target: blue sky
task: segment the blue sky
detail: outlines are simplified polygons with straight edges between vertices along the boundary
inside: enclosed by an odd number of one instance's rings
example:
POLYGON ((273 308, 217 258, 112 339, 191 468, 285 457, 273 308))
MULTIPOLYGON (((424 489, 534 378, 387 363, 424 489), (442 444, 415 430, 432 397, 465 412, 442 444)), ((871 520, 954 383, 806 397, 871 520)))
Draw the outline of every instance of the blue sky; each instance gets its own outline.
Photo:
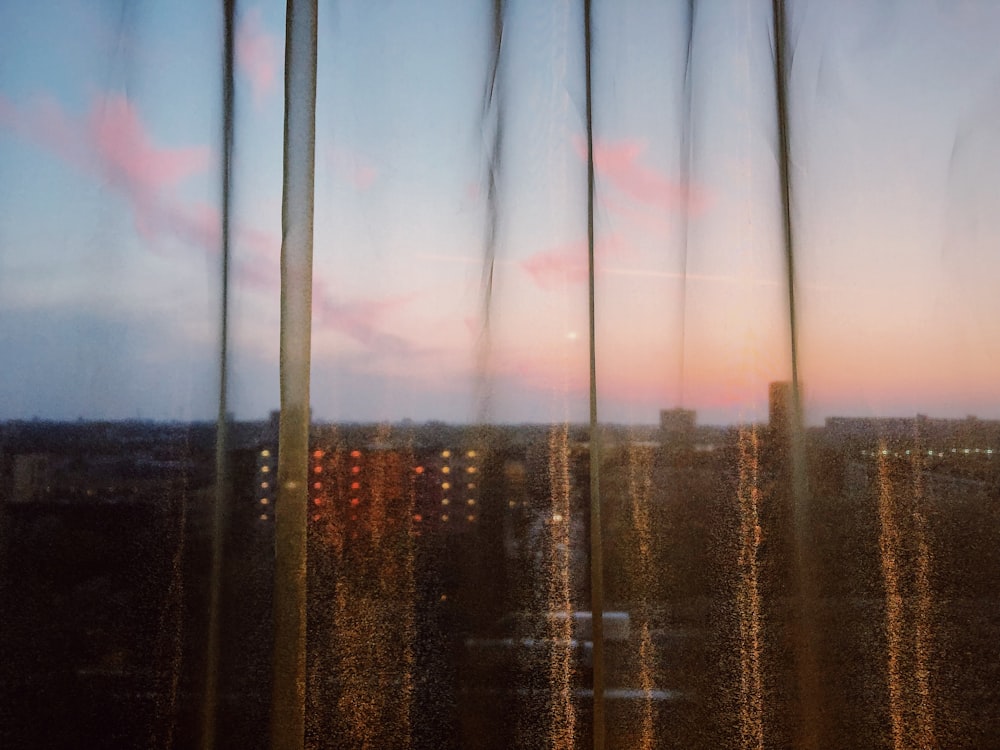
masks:
MULTIPOLYGON (((313 402, 316 415, 328 419, 583 420, 587 404, 586 209, 580 3, 508 2, 498 98, 488 107, 483 94, 489 61, 492 2, 321 3, 317 138, 313 402), (486 328, 481 284, 487 222, 487 158, 497 117, 503 123, 493 308, 486 328)), ((219 197, 221 16, 217 6, 200 2, 104 3, 23 1, 0 6, 0 343, 9 364, 0 370, 0 418, 209 418, 214 414, 219 302, 219 197)), ((996 174, 1000 173, 999 8, 990 3, 926 1, 895 5, 789 2, 795 52, 790 84, 794 200, 803 381, 811 420, 830 414, 1000 415, 1000 305, 992 289, 1000 271, 996 174)), ((636 1, 597 6, 593 57, 597 185, 598 381, 603 419, 654 422, 658 409, 684 404, 710 423, 763 417, 767 383, 789 377, 787 314, 779 226, 769 2, 699 2, 692 57, 689 181, 683 175, 685 3, 636 1)), ((255 418, 277 407, 278 265, 280 243, 283 3, 241 3, 238 25, 232 403, 238 417, 255 418)))

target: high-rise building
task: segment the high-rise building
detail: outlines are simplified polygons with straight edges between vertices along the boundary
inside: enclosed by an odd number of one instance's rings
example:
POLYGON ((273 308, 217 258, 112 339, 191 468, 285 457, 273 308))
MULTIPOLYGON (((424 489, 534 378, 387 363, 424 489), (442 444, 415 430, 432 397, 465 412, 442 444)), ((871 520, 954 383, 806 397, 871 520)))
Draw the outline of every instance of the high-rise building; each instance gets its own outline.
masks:
POLYGON ((674 409, 660 411, 660 424, 661 440, 664 446, 690 447, 693 441, 696 421, 696 411, 676 408, 674 409))
POLYGON ((792 382, 781 381, 769 383, 769 427, 772 435, 782 434, 787 435, 791 429, 795 406, 794 401, 794 390, 792 382))

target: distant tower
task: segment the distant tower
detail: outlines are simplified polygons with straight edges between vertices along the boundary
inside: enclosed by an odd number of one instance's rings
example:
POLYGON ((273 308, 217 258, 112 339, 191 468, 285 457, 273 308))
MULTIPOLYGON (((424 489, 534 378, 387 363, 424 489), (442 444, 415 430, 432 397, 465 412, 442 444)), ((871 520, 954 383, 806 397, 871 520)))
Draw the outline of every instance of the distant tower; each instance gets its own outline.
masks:
POLYGON ((682 452, 690 451, 693 447, 696 419, 696 411, 678 408, 669 410, 660 410, 660 438, 663 448, 673 452, 682 452))
POLYGON ((791 382, 770 382, 769 389, 769 428, 773 435, 783 434, 787 435, 791 428, 791 419, 793 414, 794 404, 793 386, 791 382))

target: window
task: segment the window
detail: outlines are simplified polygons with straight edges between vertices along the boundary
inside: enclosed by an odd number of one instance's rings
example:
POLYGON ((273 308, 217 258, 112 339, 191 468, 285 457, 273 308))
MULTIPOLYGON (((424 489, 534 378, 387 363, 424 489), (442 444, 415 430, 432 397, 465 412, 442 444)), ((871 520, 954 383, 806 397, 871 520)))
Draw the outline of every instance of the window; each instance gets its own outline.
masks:
POLYGON ((0 5, 0 521, 5 703, 2 747, 267 747, 285 740, 314 747, 551 748, 990 747, 1000 732, 997 644, 1000 342, 997 83, 1000 9, 989 3, 651 2, 301 3, 163 1, 91 4, 13 0, 0 5))

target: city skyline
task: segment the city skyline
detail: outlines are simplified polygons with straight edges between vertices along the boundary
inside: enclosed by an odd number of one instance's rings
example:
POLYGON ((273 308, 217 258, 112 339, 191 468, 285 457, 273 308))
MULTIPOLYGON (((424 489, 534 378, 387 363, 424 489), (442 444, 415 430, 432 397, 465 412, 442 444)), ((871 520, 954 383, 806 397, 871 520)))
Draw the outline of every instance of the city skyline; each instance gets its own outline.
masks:
MULTIPOLYGON (((583 422, 587 413, 586 199, 579 8, 561 4, 532 12, 509 6, 495 100, 483 102, 490 16, 485 6, 432 3, 391 13, 348 4, 320 21, 312 401, 318 421, 583 422), (498 121, 503 135, 492 205, 488 154, 498 121), (489 316, 485 308, 484 259, 494 251, 489 316), (490 206, 496 211, 496 234, 489 240, 490 206)), ((0 419, 212 419, 217 409, 221 16, 217 8, 190 2, 147 6, 119 16, 74 0, 38 6, 16 1, 0 9, 0 158, 7 176, 0 192, 0 343, 8 364, 0 375, 0 419)), ((1000 418, 1000 303, 989 286, 1000 270, 1000 217, 990 179, 1000 165, 1000 138, 992 131, 1000 8, 923 2, 896 13, 893 33, 875 41, 879 12, 858 7, 791 3, 798 42, 790 84, 799 371, 809 425, 834 415, 1000 418)), ((766 383, 791 377, 788 311, 774 147, 773 71, 766 13, 726 3, 698 9, 687 90, 683 6, 595 11, 595 108, 598 418, 608 423, 653 423, 660 407, 694 408, 708 425, 761 421, 767 413, 766 383)), ((236 32, 236 153, 231 315, 231 408, 238 419, 260 418, 277 406, 283 10, 262 3, 243 5, 236 32)))

